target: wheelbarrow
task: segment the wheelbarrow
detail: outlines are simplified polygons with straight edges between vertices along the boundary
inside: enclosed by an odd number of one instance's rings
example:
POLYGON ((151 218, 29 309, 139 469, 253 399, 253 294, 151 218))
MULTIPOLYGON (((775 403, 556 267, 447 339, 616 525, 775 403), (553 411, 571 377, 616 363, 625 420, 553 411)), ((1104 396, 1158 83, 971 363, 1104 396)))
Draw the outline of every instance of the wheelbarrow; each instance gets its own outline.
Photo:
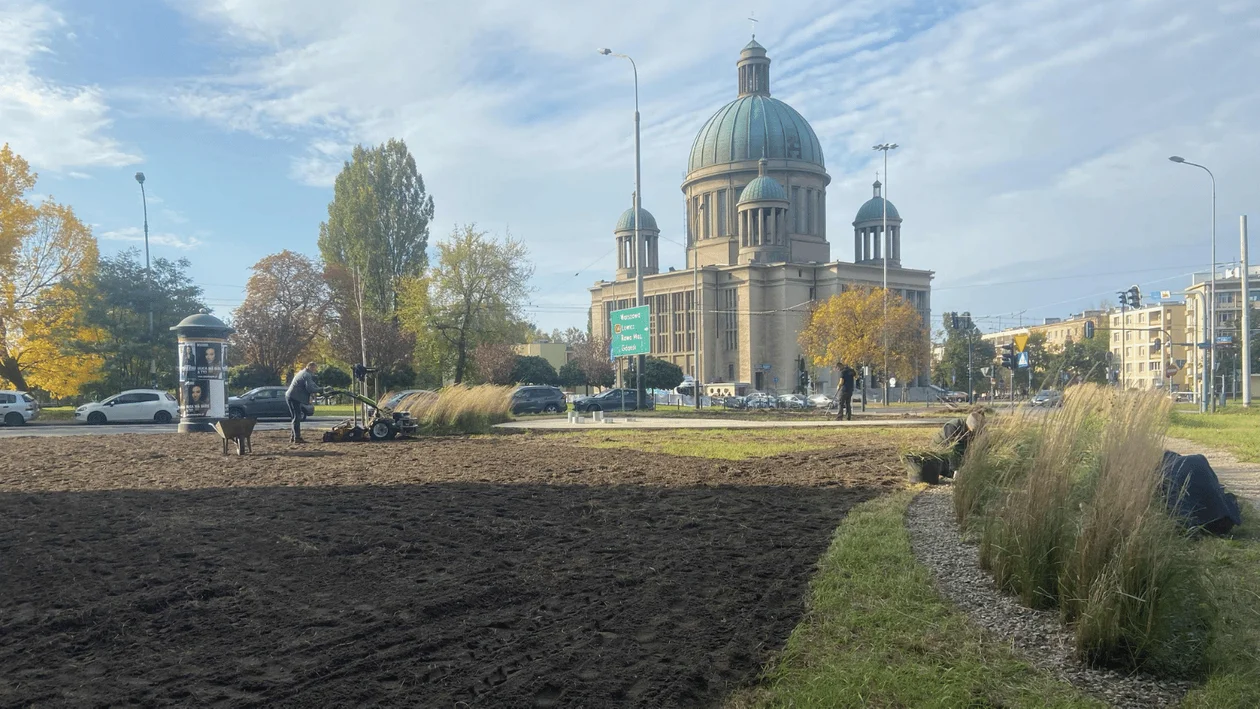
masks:
POLYGON ((251 436, 258 419, 219 419, 213 425, 214 430, 219 433, 223 441, 223 455, 229 455, 229 442, 235 441, 238 455, 243 455, 248 452, 252 453, 252 447, 251 436))

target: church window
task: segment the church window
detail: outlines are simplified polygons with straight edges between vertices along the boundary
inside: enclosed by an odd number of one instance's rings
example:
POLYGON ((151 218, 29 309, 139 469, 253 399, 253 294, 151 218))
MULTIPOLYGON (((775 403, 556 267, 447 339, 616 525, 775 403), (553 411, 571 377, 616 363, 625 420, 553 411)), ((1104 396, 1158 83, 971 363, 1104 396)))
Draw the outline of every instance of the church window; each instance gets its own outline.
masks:
POLYGON ((717 194, 717 235, 720 237, 728 235, 728 217, 727 190, 719 190, 717 194))
POLYGON ((669 294, 664 294, 651 298, 656 302, 650 302, 654 316, 653 329, 655 337, 654 351, 660 353, 670 351, 669 344, 669 311, 669 294))
POLYGON ((810 286, 809 291, 808 300, 812 301, 816 300, 816 287, 810 286))
POLYGON ((711 238, 712 204, 711 194, 704 194, 702 204, 703 208, 702 213, 702 223, 703 221, 702 232, 703 238, 711 238))
POLYGON ((689 352, 694 352, 696 344, 696 294, 691 291, 685 292, 686 330, 686 336, 685 349, 689 352))
POLYGON ((724 350, 733 351, 737 349, 738 343, 737 329, 738 325, 738 288, 730 288, 722 291, 723 322, 724 326, 723 338, 724 342, 724 350))
POLYGON ((804 209, 805 218, 804 233, 809 234, 813 234, 814 194, 814 190, 806 190, 804 209))
POLYGON ((791 227, 793 233, 801 233, 801 221, 800 217, 801 211, 801 188, 794 185, 791 189, 791 218, 792 222, 791 227))

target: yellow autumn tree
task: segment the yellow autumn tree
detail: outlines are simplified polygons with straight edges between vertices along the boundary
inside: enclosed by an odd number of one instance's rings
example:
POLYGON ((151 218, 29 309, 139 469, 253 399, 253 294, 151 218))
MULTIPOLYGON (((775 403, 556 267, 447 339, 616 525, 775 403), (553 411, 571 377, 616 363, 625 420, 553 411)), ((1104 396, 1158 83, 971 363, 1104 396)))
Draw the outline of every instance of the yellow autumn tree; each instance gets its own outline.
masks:
POLYGON ((25 162, 5 145, 0 151, 0 383, 22 390, 38 387, 57 397, 73 394, 97 375, 102 362, 98 356, 84 354, 84 345, 98 339, 96 331, 82 324, 84 285, 97 268, 98 248, 90 229, 75 216, 72 209, 47 198, 36 207, 24 197, 35 185, 36 176, 25 162))
POLYGON ((840 362, 857 368, 866 364, 877 370, 883 368, 885 340, 888 348, 888 375, 909 379, 915 375, 915 366, 923 364, 927 339, 921 317, 912 305, 899 295, 889 291, 887 301, 887 320, 885 316, 883 288, 859 288, 850 289, 823 302, 812 311, 809 323, 799 336, 799 342, 805 355, 814 366, 833 367, 840 362))

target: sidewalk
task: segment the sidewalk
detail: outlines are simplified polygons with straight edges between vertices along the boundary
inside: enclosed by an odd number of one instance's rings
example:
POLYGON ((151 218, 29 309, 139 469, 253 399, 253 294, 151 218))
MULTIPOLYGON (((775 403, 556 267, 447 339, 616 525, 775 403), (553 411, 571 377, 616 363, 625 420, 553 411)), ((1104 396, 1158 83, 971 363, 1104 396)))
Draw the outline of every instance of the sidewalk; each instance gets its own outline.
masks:
POLYGON ((1260 508, 1260 464, 1241 462, 1231 454, 1227 452, 1209 448, 1201 444, 1188 440, 1169 437, 1165 440, 1167 448, 1181 454, 1201 454, 1206 457, 1222 483, 1228 491, 1235 493, 1238 497, 1248 499, 1255 507, 1260 508))

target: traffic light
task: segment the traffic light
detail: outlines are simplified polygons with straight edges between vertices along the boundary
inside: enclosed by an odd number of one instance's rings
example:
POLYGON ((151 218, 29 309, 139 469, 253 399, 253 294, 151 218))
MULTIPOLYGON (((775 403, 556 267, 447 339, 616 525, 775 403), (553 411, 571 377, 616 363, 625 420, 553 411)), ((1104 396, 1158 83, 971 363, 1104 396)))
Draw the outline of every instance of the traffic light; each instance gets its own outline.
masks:
POLYGON ((1001 354, 1001 366, 1005 368, 1014 369, 1015 367, 1014 343, 1008 343, 1000 346, 1001 354))
POLYGON ((1129 307, 1136 309, 1141 308, 1141 293, 1139 287, 1135 285, 1126 291, 1127 301, 1129 307))
POLYGON ((1150 354, 1155 354, 1160 352, 1162 347, 1161 339, 1157 338, 1151 343, 1150 350, 1150 354))
POLYGON ((1121 291, 1117 292, 1118 302, 1122 309, 1126 307, 1128 303, 1127 296, 1127 291, 1121 291))
POLYGON ((951 329, 955 330, 959 329, 960 325, 960 319, 957 312, 950 312, 949 314, 951 322, 951 329))
POLYGON ((1095 325, 1092 321, 1087 320, 1084 324, 1084 335, 1085 339, 1093 339, 1095 332, 1095 325))

